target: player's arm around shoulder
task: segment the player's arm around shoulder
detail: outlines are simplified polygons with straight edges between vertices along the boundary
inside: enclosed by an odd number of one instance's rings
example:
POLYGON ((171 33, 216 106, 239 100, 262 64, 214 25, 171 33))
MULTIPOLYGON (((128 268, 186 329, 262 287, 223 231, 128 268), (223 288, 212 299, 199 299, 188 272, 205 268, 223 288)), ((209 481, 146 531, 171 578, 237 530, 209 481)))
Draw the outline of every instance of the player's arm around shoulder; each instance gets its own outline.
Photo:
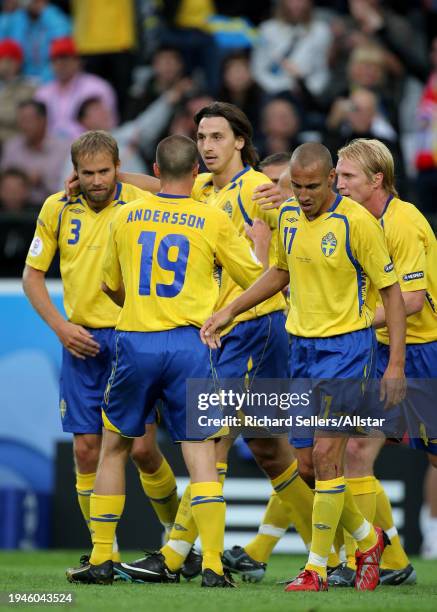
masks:
POLYGON ((119 257, 119 236, 130 219, 133 219, 134 212, 138 206, 142 204, 143 199, 137 199, 122 207, 118 210, 112 221, 105 251, 102 273, 102 291, 108 295, 118 306, 123 306, 125 297, 125 293, 119 257))

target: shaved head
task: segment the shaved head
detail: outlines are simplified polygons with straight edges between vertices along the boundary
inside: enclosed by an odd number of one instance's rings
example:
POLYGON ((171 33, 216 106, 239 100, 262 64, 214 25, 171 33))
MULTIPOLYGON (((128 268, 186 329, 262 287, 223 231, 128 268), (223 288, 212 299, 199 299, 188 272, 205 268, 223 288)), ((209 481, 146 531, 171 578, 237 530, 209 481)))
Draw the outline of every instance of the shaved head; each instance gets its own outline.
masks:
POLYGON ((160 171, 161 177, 165 179, 180 179, 191 173, 198 160, 198 156, 197 147, 194 141, 187 137, 182 135, 172 135, 162 140, 158 145, 156 151, 156 162, 160 171))
POLYGON ((313 165, 318 164, 326 176, 328 176, 333 167, 332 157, 327 147, 319 143, 306 143, 297 147, 292 154, 290 162, 290 166, 296 165, 303 169, 313 165))

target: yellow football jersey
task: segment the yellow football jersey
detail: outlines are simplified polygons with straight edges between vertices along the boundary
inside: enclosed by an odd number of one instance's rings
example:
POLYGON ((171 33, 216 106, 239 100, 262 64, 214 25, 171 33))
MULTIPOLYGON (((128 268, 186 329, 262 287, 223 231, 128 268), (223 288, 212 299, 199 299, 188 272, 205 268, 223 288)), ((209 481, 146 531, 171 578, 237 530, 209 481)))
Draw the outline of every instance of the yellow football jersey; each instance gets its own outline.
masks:
POLYGON ((336 200, 329 210, 310 222, 303 213, 296 200, 291 199, 283 204, 280 209, 277 267, 290 272, 290 306, 286 326, 291 334, 306 337, 329 337, 369 327, 373 321, 376 305, 377 290, 398 282, 385 242, 382 229, 375 218, 359 204, 346 197, 337 196, 336 200))
MULTIPOLYGON (((240 236, 242 236, 250 243, 246 235, 244 227, 245 222, 251 224, 253 219, 257 217, 266 222, 273 231, 269 257, 271 266, 276 262, 277 254, 277 242, 278 210, 263 210, 252 200, 254 191, 257 186, 271 181, 267 176, 247 166, 242 170, 228 184, 218 191, 214 191, 211 173, 200 174, 195 181, 192 193, 193 199, 212 205, 224 211, 235 225, 240 236)), ((234 319, 232 325, 225 330, 226 333, 239 322, 248 320, 279 310, 285 310, 286 306, 285 300, 281 292, 254 308, 243 313, 234 319)), ((217 311, 227 305, 240 295, 243 291, 232 279, 224 269, 221 274, 219 299, 216 307, 217 311)))
POLYGON ((124 283, 126 294, 125 302, 116 326, 118 330, 147 332, 165 330, 188 325, 200 327, 213 312, 218 297, 219 289, 215 276, 216 262, 225 268, 234 280, 246 288, 262 273, 263 268, 252 252, 247 241, 241 238, 229 218, 221 211, 183 196, 173 196, 160 193, 156 195, 150 194, 121 208, 113 223, 105 258, 103 280, 114 291, 124 283))
MULTIPOLYGON (((407 344, 437 341, 437 242, 435 234, 423 214, 413 205, 396 198, 391 198, 388 202, 380 221, 384 231, 389 252, 397 274, 401 288, 403 292, 422 290, 426 290, 426 296, 423 310, 407 318, 407 329, 406 340, 407 344)), ((377 340, 385 344, 389 342, 388 331, 386 327, 377 330, 377 340)))
POLYGON ((28 265, 38 270, 47 271, 58 248, 60 253, 60 267, 64 290, 64 308, 69 321, 94 328, 114 327, 120 310, 101 290, 103 257, 109 234, 110 224, 119 208, 126 203, 146 194, 146 192, 127 184, 118 183, 113 203, 97 213, 88 206, 84 197, 80 194, 69 202, 63 192, 52 195, 45 202, 38 217, 35 234, 26 259, 28 265))

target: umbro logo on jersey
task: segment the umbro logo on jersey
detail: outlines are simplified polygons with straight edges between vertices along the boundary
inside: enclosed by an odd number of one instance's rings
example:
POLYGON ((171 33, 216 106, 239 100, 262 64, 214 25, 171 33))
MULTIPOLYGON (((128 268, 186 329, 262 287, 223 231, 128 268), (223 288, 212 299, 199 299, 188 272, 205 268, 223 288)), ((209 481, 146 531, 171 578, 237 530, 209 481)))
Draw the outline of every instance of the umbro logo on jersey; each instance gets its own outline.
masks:
POLYGON ((298 218, 296 217, 289 217, 285 219, 290 223, 293 223, 298 221, 298 218))
POLYGON ((314 527, 320 530, 330 530, 331 528, 331 527, 325 524, 320 523, 316 523, 315 525, 314 523, 314 527))
POLYGON ((77 214, 81 214, 85 212, 83 209, 77 208, 70 208, 69 211, 70 212, 77 214))

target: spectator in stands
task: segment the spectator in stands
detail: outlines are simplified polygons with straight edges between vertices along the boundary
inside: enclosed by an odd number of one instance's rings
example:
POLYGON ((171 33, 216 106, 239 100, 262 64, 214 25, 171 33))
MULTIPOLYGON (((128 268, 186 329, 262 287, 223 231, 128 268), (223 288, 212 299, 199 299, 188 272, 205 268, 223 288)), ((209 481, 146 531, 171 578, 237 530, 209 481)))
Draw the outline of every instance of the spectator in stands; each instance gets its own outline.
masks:
POLYGON ((301 95, 302 89, 306 89, 313 95, 319 95, 327 84, 329 76, 327 61, 331 37, 329 25, 324 21, 318 19, 314 16, 312 0, 279 0, 273 14, 272 18, 262 23, 259 29, 259 37, 254 47, 252 67, 255 80, 267 92, 273 95, 284 92, 290 92, 298 99, 301 95))
POLYGON ((331 82, 323 94, 324 101, 329 109, 336 98, 347 97, 358 88, 363 88, 373 91, 377 97, 379 112, 388 119, 397 130, 398 122, 398 111, 401 98, 401 88, 393 86, 393 80, 389 78, 389 63, 386 52, 381 46, 370 42, 366 42, 353 48, 349 55, 344 74, 337 74, 336 79, 331 82))
POLYGON ((155 51, 152 59, 151 66, 136 68, 134 72, 134 82, 130 90, 127 104, 126 113, 127 119, 134 119, 138 114, 146 109, 149 104, 184 78, 185 74, 185 66, 181 53, 177 48, 167 47, 161 47, 155 51))
POLYGON ((275 98, 266 104, 262 111, 261 122, 261 137, 255 141, 259 153, 262 158, 276 153, 280 153, 284 151, 291 151, 300 143, 299 139, 300 123, 299 116, 294 106, 288 99, 282 98, 275 98))
POLYGON ((54 81, 40 87, 34 97, 46 105, 48 112, 48 123, 50 132, 59 136, 71 139, 76 138, 81 131, 76 120, 78 110, 83 101, 91 97, 98 97, 102 99, 111 113, 111 127, 115 126, 117 122, 116 99, 114 91, 106 81, 95 75, 83 72, 81 66, 81 61, 77 53, 76 47, 72 38, 67 37, 54 40, 50 48, 50 56, 55 76, 54 81))
POLYGON ((437 189, 437 35, 432 41, 430 54, 431 64, 431 72, 422 93, 417 110, 417 123, 415 143, 415 164, 417 171, 417 177, 416 186, 418 198, 418 205, 425 214, 437 215, 437 205, 435 197, 437 189))
POLYGON ((18 169, 11 169, 0 173, 0 278, 11 278, 20 276, 25 258, 33 236, 36 212, 35 208, 31 213, 27 207, 29 203, 29 180, 25 173, 18 169))
POLYGON ((69 35, 71 31, 70 19, 56 6, 47 0, 28 0, 26 8, 20 8, 4 15, 0 16, 0 39, 11 38, 20 44, 24 52, 23 75, 37 79, 40 83, 49 81, 54 77, 50 63, 49 52, 51 44, 54 39, 69 35))
POLYGON ((0 210, 18 213, 28 208, 30 204, 30 182, 26 173, 19 169, 11 167, 7 170, 0 172, 0 210))
POLYGON ((16 114, 18 105, 22 101, 30 99, 35 91, 35 87, 32 82, 21 74, 21 69, 23 58, 23 53, 20 45, 11 39, 4 39, 0 44, 0 144, 9 138, 17 134, 16 114))
POLYGON ((208 93, 202 92, 194 92, 186 98, 178 110, 177 110, 168 130, 168 135, 177 134, 182 134, 191 138, 197 141, 197 127, 194 121, 194 117, 203 107, 207 106, 213 102, 213 98, 208 93))
POLYGON ((88 0, 84 2, 80 0, 74 0, 72 6, 74 38, 79 52, 84 62, 85 69, 100 76, 111 83, 117 93, 118 105, 122 117, 124 118, 124 108, 127 92, 131 83, 131 76, 134 60, 134 54, 136 43, 135 5, 134 0, 88 0))
POLYGON ((41 206, 48 195, 57 191, 59 185, 61 172, 66 157, 69 151, 69 142, 64 141, 55 136, 48 134, 47 129, 47 112, 44 104, 34 100, 20 103, 17 114, 17 122, 20 134, 6 142, 4 146, 0 164, 1 169, 17 168, 26 173, 30 182, 30 201, 32 205, 41 206))
POLYGON ((330 150, 334 160, 337 160, 337 151, 343 146, 355 138, 375 138, 381 141, 389 147, 395 161, 395 166, 397 173, 397 187, 407 200, 408 195, 405 168, 397 133, 391 124, 379 113, 376 95, 372 91, 361 88, 356 90, 346 99, 341 98, 335 101, 326 123, 326 130, 323 141, 330 150))
POLYGON ((220 92, 218 98, 222 101, 234 104, 244 111, 251 123, 256 136, 259 130, 260 112, 265 94, 253 78, 250 67, 250 62, 248 54, 243 51, 238 51, 227 56, 223 62, 222 69, 222 83, 220 92))

